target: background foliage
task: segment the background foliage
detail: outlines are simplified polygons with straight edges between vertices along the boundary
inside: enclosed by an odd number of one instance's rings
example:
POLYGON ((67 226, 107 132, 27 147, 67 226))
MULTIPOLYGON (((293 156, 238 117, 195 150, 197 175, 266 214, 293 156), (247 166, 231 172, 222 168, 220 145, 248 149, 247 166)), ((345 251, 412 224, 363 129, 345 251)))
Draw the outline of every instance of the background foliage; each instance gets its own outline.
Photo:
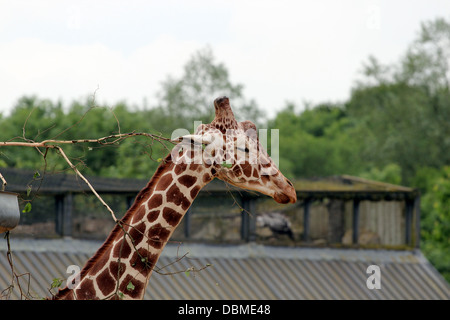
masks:
MULTIPOLYGON (((291 179, 308 177, 347 174, 419 188, 422 193, 422 251, 450 282, 450 92, 449 88, 450 70, 450 23, 442 18, 422 24, 415 38, 398 62, 387 66, 371 56, 363 65, 363 71, 355 83, 348 100, 341 102, 325 102, 314 106, 306 105, 302 106, 289 102, 271 119, 267 119, 255 101, 245 97, 243 84, 231 84, 226 66, 215 61, 211 48, 206 48, 193 55, 184 68, 181 78, 168 77, 161 85, 156 106, 141 108, 120 102, 113 106, 97 105, 92 97, 63 106, 61 102, 26 96, 20 99, 9 114, 0 115, 0 141, 7 141, 21 137, 35 140, 97 138, 114 133, 137 131, 160 134, 169 138, 174 129, 184 128, 192 132, 194 121, 210 122, 213 117, 212 101, 218 96, 229 95, 238 120, 252 120, 261 128, 280 129, 280 168, 291 179)), ((85 174, 118 177, 149 178, 158 164, 155 160, 165 155, 167 150, 145 138, 125 139, 120 146, 101 147, 101 152, 95 152, 99 145, 67 145, 66 152, 85 174)), ((42 156, 25 148, 12 148, 0 151, 0 166, 37 169, 44 165, 42 156)), ((64 170, 67 166, 56 156, 49 155, 47 170, 64 170)))

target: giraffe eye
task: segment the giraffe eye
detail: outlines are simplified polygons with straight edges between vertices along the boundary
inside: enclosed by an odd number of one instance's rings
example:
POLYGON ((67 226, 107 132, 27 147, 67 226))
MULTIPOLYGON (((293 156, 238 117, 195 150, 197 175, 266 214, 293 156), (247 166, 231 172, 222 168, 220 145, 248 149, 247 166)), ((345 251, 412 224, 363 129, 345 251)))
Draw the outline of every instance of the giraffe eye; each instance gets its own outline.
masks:
POLYGON ((244 148, 237 147, 237 149, 244 152, 249 153, 249 150, 246 146, 244 150, 244 148))

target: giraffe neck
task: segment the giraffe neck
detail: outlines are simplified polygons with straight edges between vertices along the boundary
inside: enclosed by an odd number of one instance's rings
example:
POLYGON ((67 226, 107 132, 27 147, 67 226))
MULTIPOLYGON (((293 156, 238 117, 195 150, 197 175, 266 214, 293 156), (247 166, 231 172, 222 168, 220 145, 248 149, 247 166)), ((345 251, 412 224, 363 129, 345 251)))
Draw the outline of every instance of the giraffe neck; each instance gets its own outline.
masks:
POLYGON ((204 166, 196 164, 172 163, 169 155, 159 167, 147 186, 138 195, 134 203, 111 233, 106 241, 93 257, 89 260, 81 272, 79 284, 72 290, 68 288, 63 289, 56 295, 54 299, 142 299, 149 279, 156 264, 167 242, 199 192, 214 177, 210 170, 205 170, 204 166))

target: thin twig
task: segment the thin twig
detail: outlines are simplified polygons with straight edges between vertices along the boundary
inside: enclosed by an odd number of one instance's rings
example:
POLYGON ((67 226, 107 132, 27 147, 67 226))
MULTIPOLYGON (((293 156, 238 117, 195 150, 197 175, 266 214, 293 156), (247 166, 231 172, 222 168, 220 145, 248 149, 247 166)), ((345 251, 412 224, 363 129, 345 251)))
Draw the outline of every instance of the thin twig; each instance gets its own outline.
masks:
POLYGON ((14 283, 16 282, 21 298, 29 299, 33 298, 30 293, 30 285, 31 277, 30 273, 18 274, 15 271, 10 243, 10 233, 8 230, 5 234, 5 238, 7 243, 7 251, 6 256, 11 269, 11 284, 5 289, 0 293, 0 298, 2 299, 4 298, 9 299, 15 287, 14 283), (27 287, 26 291, 23 290, 20 282, 20 278, 24 276, 28 276, 27 287))
POLYGON ((68 164, 75 172, 88 186, 94 194, 108 211, 110 212, 114 221, 117 222, 117 219, 113 211, 100 196, 89 182, 69 159, 61 147, 57 146, 53 147, 58 150, 64 159, 68 164))
POLYGON ((89 139, 67 140, 55 140, 51 139, 38 142, 24 142, 4 141, 0 141, 0 147, 5 146, 14 146, 37 147, 47 147, 51 144, 66 144, 89 143, 98 143, 104 145, 111 145, 116 144, 125 139, 134 136, 144 136, 160 141, 166 141, 175 144, 181 142, 178 140, 174 140, 157 135, 148 133, 129 132, 131 133, 115 134, 96 139, 89 139), (111 139, 115 139, 111 141, 107 141, 111 139))

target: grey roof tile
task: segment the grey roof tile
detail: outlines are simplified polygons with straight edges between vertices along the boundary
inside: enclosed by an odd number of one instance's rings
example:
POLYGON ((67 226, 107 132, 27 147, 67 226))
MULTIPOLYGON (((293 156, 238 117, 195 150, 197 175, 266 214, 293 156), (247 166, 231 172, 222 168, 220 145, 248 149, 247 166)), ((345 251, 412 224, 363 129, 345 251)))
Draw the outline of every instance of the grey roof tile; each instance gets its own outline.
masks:
MULTIPOLYGON (((253 300, 262 299, 328 299, 332 300, 365 299, 450 299, 450 286, 418 250, 410 251, 314 248, 271 247, 254 244, 236 245, 168 244, 158 263, 158 267, 163 269, 158 273, 154 272, 144 298, 149 299, 197 299, 213 299, 224 300, 247 299, 253 300), (366 270, 370 264, 380 265, 382 289, 378 290, 369 290, 366 286, 367 275, 366 270), (166 272, 182 271, 192 266, 200 269, 208 264, 212 265, 198 273, 169 275, 159 274, 166 272), (185 254, 188 256, 175 263, 171 264, 185 254)), ((65 279, 67 266, 73 264, 82 266, 101 244, 97 241, 88 241, 73 239, 46 240, 42 239, 10 239, 16 272, 31 274, 30 291, 41 297, 50 295, 48 289, 53 278, 60 277, 65 279)), ((0 243, 0 292, 11 283, 11 272, 6 256, 6 240, 0 243)), ((20 298, 16 289, 11 298, 16 299, 20 298)), ((28 283, 25 276, 21 283, 28 283)))

